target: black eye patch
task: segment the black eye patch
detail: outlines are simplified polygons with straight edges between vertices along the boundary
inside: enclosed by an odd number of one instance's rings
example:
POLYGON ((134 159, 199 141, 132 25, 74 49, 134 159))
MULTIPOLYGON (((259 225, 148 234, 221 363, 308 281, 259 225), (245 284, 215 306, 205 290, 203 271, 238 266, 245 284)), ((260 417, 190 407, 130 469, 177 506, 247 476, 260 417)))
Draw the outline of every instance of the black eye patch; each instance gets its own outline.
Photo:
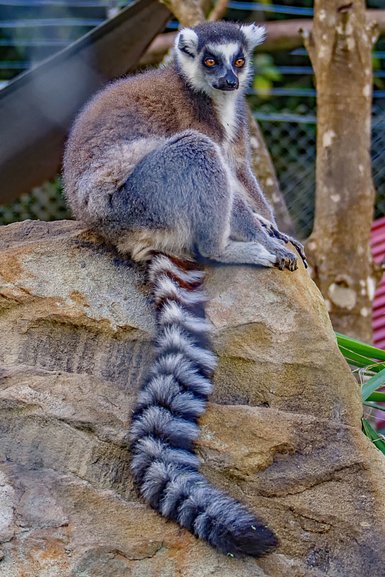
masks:
POLYGON ((216 66, 220 64, 221 64, 221 60, 218 56, 211 53, 207 51, 205 51, 203 55, 202 61, 205 66, 210 67, 216 66), (207 66, 206 61, 212 61, 215 63, 207 66))
POLYGON ((240 59, 247 61, 246 60, 246 59, 243 53, 244 52, 239 52, 235 57, 234 55, 233 62, 233 63, 240 59))

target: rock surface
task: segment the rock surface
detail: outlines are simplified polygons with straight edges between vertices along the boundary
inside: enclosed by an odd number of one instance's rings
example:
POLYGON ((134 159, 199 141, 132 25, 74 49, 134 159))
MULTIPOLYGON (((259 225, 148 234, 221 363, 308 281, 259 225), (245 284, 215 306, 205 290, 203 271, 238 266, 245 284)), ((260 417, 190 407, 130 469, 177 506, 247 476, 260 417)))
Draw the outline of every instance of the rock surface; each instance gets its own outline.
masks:
POLYGON ((343 577, 385 577, 385 464, 381 455, 360 432, 361 404, 357 385, 335 345, 333 334, 320 294, 303 269, 293 273, 243 267, 215 267, 208 269, 206 286, 211 298, 207 313, 215 327, 214 347, 220 358, 212 404, 203 420, 199 451, 204 461, 204 473, 216 484, 251 506, 280 536, 280 549, 261 560, 233 560, 220 555, 171 522, 166 522, 140 502, 133 489, 128 466, 127 431, 133 399, 151 361, 154 318, 143 269, 123 259, 74 221, 51 223, 27 222, 0 228, 0 577, 343 577))

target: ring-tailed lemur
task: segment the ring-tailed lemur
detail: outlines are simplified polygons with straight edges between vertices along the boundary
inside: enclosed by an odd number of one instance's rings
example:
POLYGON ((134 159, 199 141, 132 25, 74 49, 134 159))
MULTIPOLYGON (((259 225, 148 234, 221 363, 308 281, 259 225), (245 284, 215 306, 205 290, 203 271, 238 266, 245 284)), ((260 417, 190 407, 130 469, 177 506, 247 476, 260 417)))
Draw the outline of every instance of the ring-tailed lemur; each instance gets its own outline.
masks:
MULTIPOLYGON (((297 268, 297 257, 284 246, 289 239, 277 230, 271 209, 250 169, 244 93, 250 78, 252 50, 264 40, 264 29, 253 24, 240 26, 221 22, 201 25, 180 31, 176 38, 174 62, 166 67, 117 81, 95 96, 76 120, 67 144, 64 162, 64 178, 66 194, 75 216, 101 233, 120 250, 138 261, 148 260, 158 314, 157 357, 133 413, 131 429, 132 472, 144 500, 166 517, 174 520, 221 551, 234 555, 261 555, 277 545, 276 536, 242 505, 212 486, 199 471, 199 461, 193 451, 199 432, 197 421, 204 411, 211 386, 209 378, 215 364, 215 357, 207 348, 208 324, 202 311, 205 299, 201 287, 203 275, 192 263, 198 256, 226 263, 246 263, 293 270, 297 268)), ((305 262, 302 246, 291 238, 296 247, 305 262)))

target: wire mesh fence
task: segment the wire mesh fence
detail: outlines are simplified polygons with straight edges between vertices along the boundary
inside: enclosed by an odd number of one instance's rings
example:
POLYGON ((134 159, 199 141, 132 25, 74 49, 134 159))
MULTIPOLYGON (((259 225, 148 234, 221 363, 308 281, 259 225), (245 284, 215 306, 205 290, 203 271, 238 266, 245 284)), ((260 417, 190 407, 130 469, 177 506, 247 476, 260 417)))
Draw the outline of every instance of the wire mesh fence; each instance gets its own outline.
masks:
POLYGON ((260 124, 265 140, 270 152, 284 198, 296 229, 297 236, 305 239, 311 231, 314 213, 315 174, 316 134, 316 117, 309 110, 305 110, 302 104, 297 113, 264 114, 259 112, 255 115, 260 124))
MULTIPOLYGON (((314 218, 315 184, 316 132, 316 120, 314 109, 307 108, 302 104, 296 114, 264 114, 259 112, 255 115, 259 122, 266 142, 270 151, 284 197, 289 211, 295 225, 298 236, 305 239, 311 232, 314 218)), ((373 180, 376 191, 375 216, 380 217, 385 215, 385 99, 376 101, 373 106, 372 129, 372 142, 371 151, 373 180)))
MULTIPOLYGON (((265 66, 269 73, 273 69, 275 80, 269 84, 267 99, 261 94, 258 98, 258 87, 254 87, 254 94, 251 99, 255 115, 260 125, 273 160, 283 194, 299 236, 305 238, 311 232, 314 214, 316 138, 315 94, 310 63, 305 49, 297 49, 288 54, 276 54, 265 66)), ((86 31, 111 16, 121 7, 130 2, 125 0, 0 0, 0 80, 7 81, 30 66, 67 45, 86 31)), ((374 180, 377 192, 376 216, 385 215, 385 129, 385 40, 374 54, 375 81, 374 90, 375 95, 372 124, 372 163, 374 180)), ((35 189, 9 205, 0 205, 0 225, 27 219, 51 220, 70 217, 63 195, 59 176, 55 181, 35 189)), ((243 2, 237 0, 229 2, 229 19, 312 17, 312 1, 298 0, 294 7, 291 2, 243 2)), ((370 0, 367 7, 381 7, 382 0, 370 0)), ((175 29, 177 22, 171 22, 171 29, 175 29)), ((263 77, 263 65, 258 70, 263 77)))
POLYGON ((385 215, 385 98, 382 101, 375 104, 374 109, 374 113, 372 121, 372 170, 377 196, 375 209, 377 218, 385 215))
POLYGON ((23 195, 15 201, 6 205, 0 205, 0 225, 8 224, 25 220, 39 220, 50 221, 71 218, 71 214, 66 204, 59 176, 54 182, 47 182, 43 185, 35 188, 29 193, 23 195))

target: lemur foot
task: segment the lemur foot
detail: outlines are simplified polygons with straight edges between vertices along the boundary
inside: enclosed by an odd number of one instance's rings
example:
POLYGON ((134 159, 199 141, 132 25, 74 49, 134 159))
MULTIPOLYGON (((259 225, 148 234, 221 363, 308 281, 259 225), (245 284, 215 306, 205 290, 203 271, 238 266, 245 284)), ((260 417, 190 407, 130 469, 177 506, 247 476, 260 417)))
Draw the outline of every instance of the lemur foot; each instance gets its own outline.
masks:
POLYGON ((281 270, 287 269, 290 271, 295 271, 298 267, 297 258, 295 254, 284 247, 280 247, 274 251, 276 256, 276 261, 275 266, 281 270))
POLYGON ((299 241, 287 234, 280 232, 276 226, 272 223, 260 215, 256 215, 263 228, 265 229, 270 236, 277 239, 282 241, 286 244, 290 242, 294 246, 303 262, 305 268, 308 268, 308 264, 305 252, 304 247, 299 241))

